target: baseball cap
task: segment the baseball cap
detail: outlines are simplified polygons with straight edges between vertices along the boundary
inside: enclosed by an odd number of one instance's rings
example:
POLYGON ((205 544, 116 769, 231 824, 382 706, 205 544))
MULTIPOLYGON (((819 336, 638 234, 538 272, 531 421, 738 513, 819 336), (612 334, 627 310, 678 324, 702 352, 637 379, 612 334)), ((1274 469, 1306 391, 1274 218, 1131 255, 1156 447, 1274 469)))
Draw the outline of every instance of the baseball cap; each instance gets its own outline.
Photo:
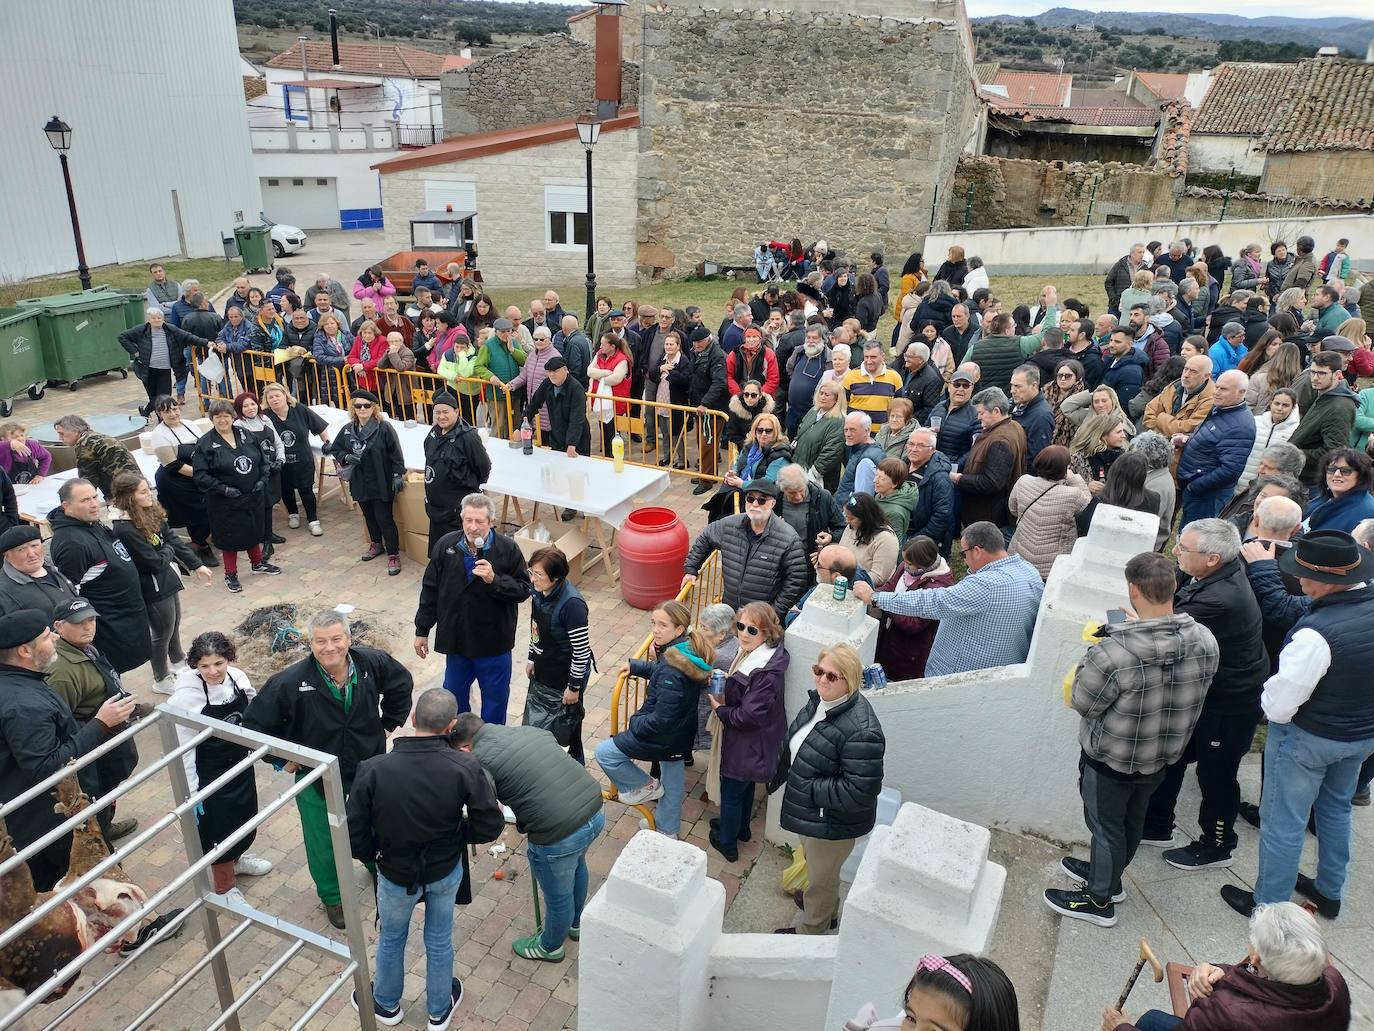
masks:
POLYGON ((76 623, 96 618, 97 614, 96 610, 87 598, 80 597, 70 600, 61 602, 52 610, 51 621, 55 623, 62 621, 76 623))

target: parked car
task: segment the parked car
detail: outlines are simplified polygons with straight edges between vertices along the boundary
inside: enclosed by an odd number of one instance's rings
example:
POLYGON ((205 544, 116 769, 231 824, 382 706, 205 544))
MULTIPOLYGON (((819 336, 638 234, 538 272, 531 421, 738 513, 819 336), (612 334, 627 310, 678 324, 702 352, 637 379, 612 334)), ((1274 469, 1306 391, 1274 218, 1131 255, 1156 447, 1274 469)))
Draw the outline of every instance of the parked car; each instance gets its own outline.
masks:
POLYGON ((264 223, 271 226, 270 235, 274 257, 280 258, 288 254, 298 253, 304 249, 307 239, 305 231, 295 226, 273 222, 263 216, 264 223))

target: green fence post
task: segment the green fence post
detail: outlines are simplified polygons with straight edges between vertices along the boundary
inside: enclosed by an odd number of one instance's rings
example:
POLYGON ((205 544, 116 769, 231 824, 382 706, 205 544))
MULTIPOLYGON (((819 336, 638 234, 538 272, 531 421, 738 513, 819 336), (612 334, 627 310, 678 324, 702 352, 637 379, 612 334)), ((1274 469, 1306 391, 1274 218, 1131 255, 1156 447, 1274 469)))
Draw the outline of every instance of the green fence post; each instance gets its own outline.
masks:
POLYGON ((1224 221, 1232 189, 1235 171, 1235 166, 1232 165, 1229 173, 1222 205, 1219 217, 1219 222, 1224 221))

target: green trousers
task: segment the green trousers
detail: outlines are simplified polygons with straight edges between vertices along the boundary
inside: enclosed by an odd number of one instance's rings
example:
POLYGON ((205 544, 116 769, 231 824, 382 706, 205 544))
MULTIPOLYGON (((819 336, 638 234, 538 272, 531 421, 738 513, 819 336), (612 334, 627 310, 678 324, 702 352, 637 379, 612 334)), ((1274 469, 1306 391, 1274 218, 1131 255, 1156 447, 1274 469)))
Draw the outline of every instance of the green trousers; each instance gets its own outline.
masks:
POLYGON ((295 796, 302 827, 308 868, 320 899, 326 905, 337 905, 341 903, 340 887, 334 859, 326 798, 322 789, 316 783, 295 796))

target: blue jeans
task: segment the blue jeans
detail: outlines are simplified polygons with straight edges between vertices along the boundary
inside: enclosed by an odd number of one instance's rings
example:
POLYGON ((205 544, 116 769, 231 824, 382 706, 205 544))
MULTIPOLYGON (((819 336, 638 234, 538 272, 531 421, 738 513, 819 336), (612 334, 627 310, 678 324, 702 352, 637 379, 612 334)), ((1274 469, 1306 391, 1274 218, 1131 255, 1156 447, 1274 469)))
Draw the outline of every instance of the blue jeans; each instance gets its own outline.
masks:
POLYGON ((1350 860, 1351 805, 1361 764, 1374 752, 1374 739, 1339 741, 1315 736, 1290 723, 1270 723, 1264 758, 1265 787, 1261 799, 1261 831, 1258 876, 1254 893, 1257 903, 1288 902, 1296 882, 1308 817, 1314 806, 1318 844, 1318 862, 1314 888, 1329 899, 1341 900, 1350 860))
POLYGON ((1183 1023, 1183 1018, 1158 1010, 1149 1010, 1134 1020, 1137 1031, 1172 1031, 1183 1023))
POLYGON ((390 881, 379 870, 377 876, 377 903, 379 930, 373 991, 376 1003, 386 1010, 399 1008, 404 987, 405 951, 412 912, 417 902, 424 901, 424 941, 426 956, 426 1002, 429 1015, 435 1017, 447 1011, 452 998, 453 960, 453 926, 455 899, 462 877, 463 868, 460 862, 445 878, 425 885, 413 894, 407 894, 405 888, 390 881))
POLYGON ((459 713, 471 711, 470 692, 473 681, 478 681, 481 697, 481 718, 487 724, 506 725, 512 665, 511 654, 507 652, 496 656, 473 658, 452 654, 447 656, 443 687, 456 697, 459 713))
MULTIPOLYGON (((681 809, 684 797, 684 785, 685 767, 682 761, 660 760, 660 781, 664 792, 655 809, 655 829, 665 834, 676 835, 679 829, 681 809)), ((595 750, 596 761, 621 794, 643 787, 651 779, 638 766, 615 745, 613 737, 600 741, 595 750)))
POLYGON ((722 775, 720 779, 720 807, 719 828, 716 839, 728 849, 736 846, 740 832, 748 828, 752 814, 755 784, 751 781, 736 780, 722 775))
POLYGON ((599 811, 575 832, 561 840, 545 845, 527 842, 527 855, 532 873, 544 895, 543 931, 540 940, 541 946, 550 953, 562 946, 570 927, 579 927, 588 889, 587 850, 605 828, 604 812, 599 811))

